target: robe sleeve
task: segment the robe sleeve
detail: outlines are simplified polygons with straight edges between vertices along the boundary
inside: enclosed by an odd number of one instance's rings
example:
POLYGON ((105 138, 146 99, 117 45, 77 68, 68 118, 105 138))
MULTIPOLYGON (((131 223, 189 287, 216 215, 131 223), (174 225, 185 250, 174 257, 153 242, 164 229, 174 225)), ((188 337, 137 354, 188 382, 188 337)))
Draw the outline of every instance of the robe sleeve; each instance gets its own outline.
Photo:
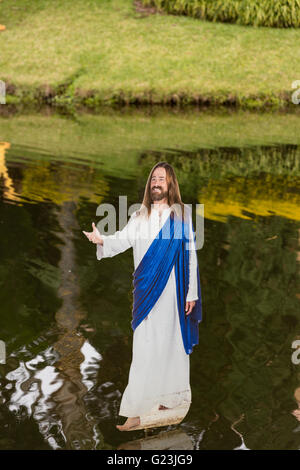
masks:
MULTIPOLYGON (((188 250, 190 251, 189 264, 189 287, 186 299, 186 301, 194 301, 198 300, 198 291, 197 274, 197 270, 198 264, 197 255, 193 238, 190 238, 191 246, 192 244, 192 249, 188 250)), ((192 220, 190 216, 189 222, 190 234, 192 234, 192 220)))
POLYGON ((117 231, 112 235, 107 235, 101 234, 103 241, 103 245, 97 242, 96 256, 98 261, 103 258, 112 257, 127 250, 129 248, 134 246, 135 240, 136 212, 134 212, 129 220, 127 224, 121 231, 117 231))

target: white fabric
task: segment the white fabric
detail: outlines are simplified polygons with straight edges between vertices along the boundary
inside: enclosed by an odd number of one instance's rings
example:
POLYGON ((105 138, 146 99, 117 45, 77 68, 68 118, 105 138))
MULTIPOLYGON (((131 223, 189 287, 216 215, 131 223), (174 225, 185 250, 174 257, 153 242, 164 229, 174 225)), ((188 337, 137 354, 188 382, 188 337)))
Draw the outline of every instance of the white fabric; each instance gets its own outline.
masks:
MULTIPOLYGON (((133 341, 132 362, 130 367, 128 384, 122 397, 119 415, 129 417, 143 416, 156 409, 161 405, 172 408, 185 402, 191 403, 191 392, 189 380, 190 365, 189 356, 185 351, 181 333, 177 303, 175 268, 173 267, 167 283, 160 297, 145 319, 140 323, 133 333, 133 341)), ((101 234, 103 241, 103 245, 97 244, 97 259, 114 256, 132 247, 133 251, 135 270, 170 213, 170 207, 166 207, 162 213, 161 220, 157 209, 153 209, 149 218, 142 216, 137 216, 136 212, 132 215, 128 223, 123 229, 110 236, 101 234)), ((197 259, 196 252, 193 248, 190 252, 190 272, 189 287, 187 300, 198 300, 197 281, 197 259)), ((190 218, 190 234, 192 229, 190 218)))

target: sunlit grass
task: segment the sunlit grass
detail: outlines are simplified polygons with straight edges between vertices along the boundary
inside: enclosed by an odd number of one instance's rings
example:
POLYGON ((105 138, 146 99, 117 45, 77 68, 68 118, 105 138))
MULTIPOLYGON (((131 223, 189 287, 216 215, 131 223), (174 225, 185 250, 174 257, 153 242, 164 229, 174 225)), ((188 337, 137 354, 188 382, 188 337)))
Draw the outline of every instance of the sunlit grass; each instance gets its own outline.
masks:
POLYGON ((142 18, 135 12, 132 0, 42 0, 38 1, 4 0, 1 4, 1 23, 6 24, 6 31, 0 34, 1 58, 1 79, 8 80, 18 85, 36 86, 47 83, 54 86, 69 79, 73 80, 70 90, 77 88, 97 90, 101 96, 109 98, 120 91, 133 94, 152 92, 161 98, 173 93, 234 93, 241 96, 262 93, 278 93, 284 90, 292 92, 291 83, 300 77, 300 50, 297 46, 300 39, 300 30, 259 28, 202 21, 191 18, 155 14, 142 18))

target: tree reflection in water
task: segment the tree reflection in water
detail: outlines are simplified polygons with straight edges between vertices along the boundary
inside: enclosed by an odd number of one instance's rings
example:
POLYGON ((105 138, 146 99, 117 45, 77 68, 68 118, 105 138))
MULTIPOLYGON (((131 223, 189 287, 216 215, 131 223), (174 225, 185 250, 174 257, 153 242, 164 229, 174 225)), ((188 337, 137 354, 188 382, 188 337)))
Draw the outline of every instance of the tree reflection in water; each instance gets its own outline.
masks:
POLYGON ((74 214, 74 205, 70 201, 62 204, 57 215, 62 231, 63 242, 61 249, 61 258, 59 264, 61 279, 59 294, 62 300, 61 308, 55 314, 58 335, 58 339, 56 343, 30 361, 20 363, 19 367, 6 375, 7 379, 15 382, 16 391, 12 394, 8 405, 11 411, 20 412, 24 406, 29 416, 33 416, 38 423, 40 432, 52 448, 81 449, 94 449, 103 447, 103 438, 98 429, 94 419, 88 412, 84 398, 94 384, 102 357, 91 345, 77 329, 84 316, 78 301, 79 284, 74 273, 75 263, 75 256, 73 243, 70 235, 77 226, 74 214))

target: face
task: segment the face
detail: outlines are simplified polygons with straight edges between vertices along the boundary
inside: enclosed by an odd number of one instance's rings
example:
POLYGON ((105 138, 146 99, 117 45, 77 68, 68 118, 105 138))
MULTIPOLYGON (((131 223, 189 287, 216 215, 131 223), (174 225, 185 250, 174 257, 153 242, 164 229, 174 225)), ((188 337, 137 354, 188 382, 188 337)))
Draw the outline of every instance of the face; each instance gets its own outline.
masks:
POLYGON ((152 201, 159 201, 163 199, 168 197, 168 186, 166 176, 166 172, 165 168, 161 167, 157 167, 154 171, 152 175, 151 182, 151 195, 152 201))

